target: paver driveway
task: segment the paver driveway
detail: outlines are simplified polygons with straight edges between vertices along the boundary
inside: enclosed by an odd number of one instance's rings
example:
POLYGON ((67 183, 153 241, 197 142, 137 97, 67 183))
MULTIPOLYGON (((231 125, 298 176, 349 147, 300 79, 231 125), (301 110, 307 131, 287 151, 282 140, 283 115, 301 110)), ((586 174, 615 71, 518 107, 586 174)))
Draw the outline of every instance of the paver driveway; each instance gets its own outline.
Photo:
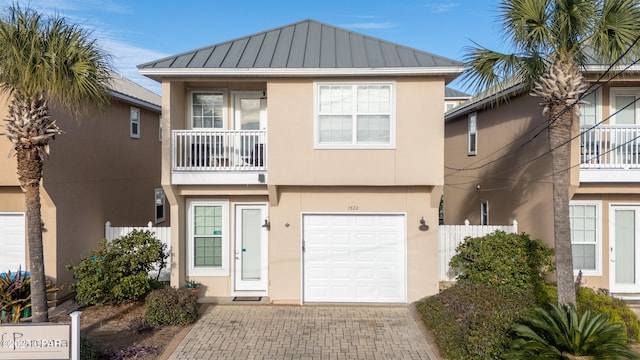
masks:
POLYGON ((187 335, 170 355, 169 359, 433 359, 437 359, 408 307, 364 306, 290 306, 260 305, 254 306, 220 305, 209 307, 187 335))

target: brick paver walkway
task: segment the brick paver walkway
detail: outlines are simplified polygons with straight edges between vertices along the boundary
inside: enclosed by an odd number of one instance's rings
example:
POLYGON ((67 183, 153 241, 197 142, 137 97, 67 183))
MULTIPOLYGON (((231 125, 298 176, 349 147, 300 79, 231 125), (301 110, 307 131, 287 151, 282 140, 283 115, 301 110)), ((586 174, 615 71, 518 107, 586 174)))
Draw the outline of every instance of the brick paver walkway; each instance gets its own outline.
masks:
POLYGON ((356 359, 437 359, 408 307, 340 306, 254 306, 220 305, 210 306, 173 352, 168 359, 356 359))

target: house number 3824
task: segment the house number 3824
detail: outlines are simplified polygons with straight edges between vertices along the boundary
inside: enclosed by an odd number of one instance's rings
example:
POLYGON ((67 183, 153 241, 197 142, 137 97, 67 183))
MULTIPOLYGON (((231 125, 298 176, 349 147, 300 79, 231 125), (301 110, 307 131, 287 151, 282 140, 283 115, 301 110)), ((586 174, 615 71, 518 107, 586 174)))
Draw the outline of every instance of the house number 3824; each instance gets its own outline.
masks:
POLYGON ((359 207, 360 206, 354 205, 349 205, 348 207, 348 211, 358 211, 359 207))

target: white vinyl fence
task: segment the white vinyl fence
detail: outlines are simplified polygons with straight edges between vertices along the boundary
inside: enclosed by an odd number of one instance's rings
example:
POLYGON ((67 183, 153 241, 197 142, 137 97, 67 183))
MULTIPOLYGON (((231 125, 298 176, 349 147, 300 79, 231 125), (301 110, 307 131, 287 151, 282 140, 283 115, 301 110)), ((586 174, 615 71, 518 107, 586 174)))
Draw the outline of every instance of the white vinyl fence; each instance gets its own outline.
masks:
MULTIPOLYGON (((159 280, 163 281, 167 281, 170 279, 171 249, 171 227, 154 227, 151 221, 149 221, 146 227, 113 227, 110 221, 105 222, 105 239, 109 241, 120 237, 125 236, 134 230, 145 231, 147 230, 153 233, 155 238, 159 240, 164 244, 166 244, 166 250, 170 256, 167 259, 167 263, 161 271, 159 280)), ((157 274, 157 269, 150 272, 150 276, 154 278, 157 274)))
POLYGON ((439 225, 439 250, 440 272, 440 281, 453 281, 455 278, 452 271, 449 267, 449 263, 451 259, 455 254, 456 247, 468 237, 481 237, 499 230, 509 233, 518 233, 518 224, 515 219, 511 225, 470 225, 469 220, 465 220, 465 225, 439 225))

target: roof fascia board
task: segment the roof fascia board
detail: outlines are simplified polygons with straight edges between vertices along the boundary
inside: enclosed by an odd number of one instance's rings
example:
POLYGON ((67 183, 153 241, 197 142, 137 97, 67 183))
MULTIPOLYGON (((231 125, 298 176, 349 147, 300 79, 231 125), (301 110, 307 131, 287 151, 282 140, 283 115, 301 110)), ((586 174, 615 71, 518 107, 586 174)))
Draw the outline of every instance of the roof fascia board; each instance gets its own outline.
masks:
POLYGON ((589 72, 600 73, 604 72, 608 70, 619 71, 630 71, 628 72, 640 71, 640 65, 631 65, 633 66, 623 65, 615 66, 610 69, 610 65, 584 65, 582 71, 585 72, 589 72))
POLYGON ((161 106, 147 102, 143 100, 124 94, 115 91, 111 91, 111 95, 114 97, 127 102, 152 110, 156 111, 161 112, 161 106))
POLYGON ((139 69, 140 73, 146 76, 192 76, 196 75, 225 76, 332 76, 341 75, 345 76, 352 75, 440 75, 461 74, 465 67, 398 67, 396 68, 314 68, 309 69, 305 68, 213 68, 202 68, 192 69, 188 68, 172 69, 168 68, 152 69, 149 68, 139 69))
POLYGON ((493 93, 475 100, 472 99, 467 103, 454 108, 449 112, 445 112, 445 122, 447 122, 465 114, 470 113, 484 107, 492 102, 497 98, 509 98, 524 88, 524 84, 517 84, 496 93, 493 93))

